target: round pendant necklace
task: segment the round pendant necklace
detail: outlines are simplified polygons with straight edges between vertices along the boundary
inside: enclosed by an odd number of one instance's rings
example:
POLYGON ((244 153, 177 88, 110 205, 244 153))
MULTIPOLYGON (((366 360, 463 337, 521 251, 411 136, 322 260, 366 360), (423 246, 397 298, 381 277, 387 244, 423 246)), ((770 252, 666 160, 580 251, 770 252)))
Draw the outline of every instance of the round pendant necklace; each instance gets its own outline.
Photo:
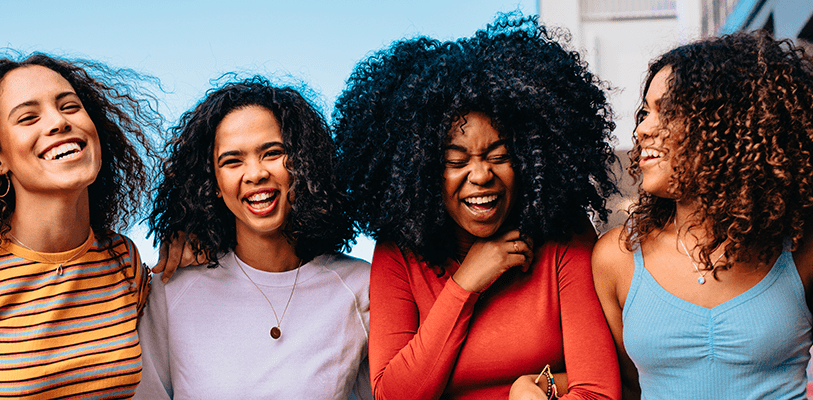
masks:
POLYGON ((23 247, 41 257, 51 263, 57 265, 56 273, 60 276, 63 275, 63 265, 68 263, 73 260, 85 253, 83 250, 79 250, 75 255, 64 261, 60 262, 55 261, 47 257, 42 253, 35 250, 30 247, 22 242, 17 238, 9 231, 8 234, 13 240, 23 247))
MULTIPOLYGON (((697 280, 699 284, 703 285, 706 281, 705 276, 710 270, 704 270, 701 272, 697 263, 695 262, 681 238, 676 222, 676 217, 674 223, 677 235, 678 240, 682 247, 685 253, 690 260, 699 276, 697 280)), ((725 254, 725 250, 712 264, 712 271, 714 266, 725 254)))
POLYGON ((302 260, 300 260, 292 289, 281 317, 278 317, 273 305, 263 291, 259 287, 250 277, 243 268, 240 261, 236 258, 236 253, 232 252, 235 262, 244 274, 265 299, 271 308, 276 320, 277 325, 272 327, 270 331, 270 336, 275 340, 281 338, 281 322, 284 317, 295 290, 302 264, 302 260))

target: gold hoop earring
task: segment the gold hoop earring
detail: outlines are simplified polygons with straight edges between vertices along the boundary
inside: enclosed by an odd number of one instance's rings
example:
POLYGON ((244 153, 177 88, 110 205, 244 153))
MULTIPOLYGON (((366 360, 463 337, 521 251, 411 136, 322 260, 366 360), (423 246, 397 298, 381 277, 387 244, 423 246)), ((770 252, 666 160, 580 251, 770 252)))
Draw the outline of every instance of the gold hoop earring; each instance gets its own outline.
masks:
POLYGON ((1 176, 5 177, 7 183, 6 187, 6 191, 1 195, 0 194, 0 198, 3 198, 9 194, 11 185, 10 178, 6 175, 8 174, 4 174, 1 176))

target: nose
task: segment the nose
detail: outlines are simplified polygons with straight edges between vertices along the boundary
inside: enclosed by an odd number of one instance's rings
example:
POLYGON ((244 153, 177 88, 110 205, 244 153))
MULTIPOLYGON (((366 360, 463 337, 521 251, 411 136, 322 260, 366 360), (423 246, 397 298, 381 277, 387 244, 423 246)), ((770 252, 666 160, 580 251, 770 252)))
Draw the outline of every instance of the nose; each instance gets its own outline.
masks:
POLYGON ((51 117, 50 125, 49 134, 53 135, 54 134, 70 132, 72 128, 70 123, 60 111, 54 110, 53 112, 49 113, 51 117))
POLYGON ((261 162, 257 161, 248 161, 246 165, 246 171, 244 175, 244 181, 247 183, 252 183, 256 184, 265 181, 270 176, 269 171, 265 168, 261 162))
POLYGON ((492 180, 493 176, 493 172, 489 163, 483 160, 472 160, 470 163, 470 170, 468 176, 468 182, 474 185, 483 186, 487 184, 492 180))
POLYGON ((657 118, 650 114, 649 114, 636 126, 635 131, 639 142, 640 142, 649 137, 654 136, 657 130, 658 123, 657 118))

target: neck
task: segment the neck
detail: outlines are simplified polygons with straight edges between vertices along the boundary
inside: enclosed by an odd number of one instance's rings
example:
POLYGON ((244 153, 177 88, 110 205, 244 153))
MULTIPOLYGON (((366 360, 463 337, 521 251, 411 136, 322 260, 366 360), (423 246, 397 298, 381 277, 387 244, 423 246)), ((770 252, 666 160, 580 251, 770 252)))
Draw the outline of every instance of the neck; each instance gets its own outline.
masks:
POLYGON ((276 234, 272 236, 261 236, 245 234, 241 234, 240 230, 238 227, 237 238, 237 245, 235 249, 235 253, 241 260, 254 269, 270 272, 283 272, 293 270, 300 266, 301 259, 296 256, 294 246, 284 237, 280 234, 276 234))
MULTIPOLYGON (((674 233, 680 235, 676 237, 677 246, 680 246, 679 251, 687 253, 694 260, 700 259, 696 252, 696 247, 701 244, 706 243, 707 237, 707 226, 703 221, 697 226, 693 226, 694 221, 692 215, 696 211, 697 207, 695 202, 686 203, 678 201, 676 205, 675 219, 672 223, 676 225, 677 229, 674 233), (687 249, 682 249, 684 245, 687 249)), ((711 264, 714 265, 724 254, 725 245, 727 240, 719 246, 709 255, 711 264)))
MULTIPOLYGON (((670 224, 676 224, 681 232, 689 233, 696 237, 701 237, 705 236, 705 230, 703 225, 693 226, 692 214, 697 210, 697 206, 695 202, 677 201, 675 212, 674 221, 670 221, 670 224)), ((672 230, 667 225, 667 230, 672 230)))
POLYGON ((455 256, 457 257, 457 261, 461 263, 468 253, 470 249, 478 238, 458 226, 455 226, 456 247, 455 252, 456 250, 455 256))
POLYGON ((688 221, 690 216, 696 209, 695 202, 676 201, 675 220, 679 227, 684 224, 688 221))
POLYGON ((90 233, 88 190, 86 188, 75 196, 59 197, 29 193, 15 196, 15 209, 11 217, 11 234, 26 246, 37 251, 50 253, 67 251, 80 246, 86 241, 90 233))

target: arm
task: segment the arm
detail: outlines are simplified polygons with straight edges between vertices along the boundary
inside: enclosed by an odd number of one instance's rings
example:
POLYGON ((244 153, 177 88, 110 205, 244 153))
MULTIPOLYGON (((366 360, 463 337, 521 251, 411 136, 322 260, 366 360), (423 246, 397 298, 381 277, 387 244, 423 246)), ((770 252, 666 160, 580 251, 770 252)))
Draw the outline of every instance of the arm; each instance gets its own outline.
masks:
MULTIPOLYGON (((426 277, 425 290, 430 290, 430 284, 442 285, 442 289, 425 319, 421 322, 417 303, 409 279, 409 263, 395 246, 378 244, 374 253, 371 272, 371 296, 370 346, 369 350, 373 392, 376 399, 399 399, 404 398, 427 399, 438 399, 443 392, 466 334, 477 294, 464 290, 451 279, 444 284, 432 280, 436 275, 430 270, 420 278, 426 277)), ((423 301, 430 301, 425 291, 417 295, 427 296, 423 301)))
POLYGON ((618 364, 612 339, 594 288, 590 258, 596 235, 590 230, 584 234, 575 236, 565 247, 561 247, 557 256, 558 282, 565 365, 569 384, 569 392, 562 398, 569 399, 619 399, 621 393, 618 364))
POLYGON ((139 340, 142 351, 142 367, 141 382, 137 388, 134 399, 153 400, 171 399, 173 395, 170 373, 168 339, 168 320, 165 288, 163 283, 158 280, 152 282, 153 289, 146 307, 145 312, 139 323, 138 330, 139 340))
POLYGON ((640 399, 640 389, 637 370, 634 364, 627 354, 623 342, 622 306, 629 290, 634 270, 634 262, 631 254, 623 248, 620 240, 621 228, 615 228, 602 237, 595 246, 592 257, 595 288, 603 311, 613 337, 620 366, 623 400, 640 399), (623 296, 618 295, 623 292, 623 296))

